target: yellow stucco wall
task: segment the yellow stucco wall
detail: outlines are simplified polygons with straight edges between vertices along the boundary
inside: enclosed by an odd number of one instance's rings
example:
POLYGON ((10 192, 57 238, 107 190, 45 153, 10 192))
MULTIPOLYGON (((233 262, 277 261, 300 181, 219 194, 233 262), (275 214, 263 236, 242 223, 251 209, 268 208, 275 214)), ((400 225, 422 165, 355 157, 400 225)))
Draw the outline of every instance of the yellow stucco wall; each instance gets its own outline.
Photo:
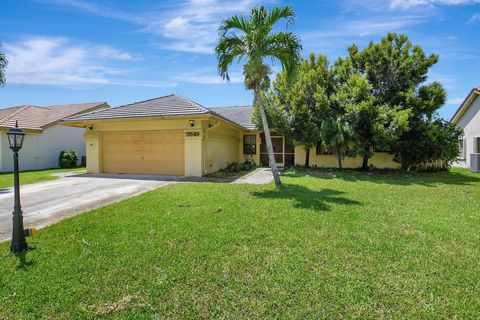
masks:
POLYGON ((199 177, 203 175, 204 152, 203 150, 204 130, 185 130, 185 146, 184 150, 185 154, 185 173, 184 171, 185 176, 192 176, 199 177), (197 136, 187 136, 187 132, 196 132, 200 134, 197 136))
MULTIPOLYGON (((397 169, 401 168, 401 165, 393 160, 394 156, 390 154, 386 153, 375 153, 369 160, 369 166, 372 165, 376 168, 381 169, 397 169)), ((329 168, 334 168, 338 167, 338 162, 337 158, 333 155, 316 155, 316 149, 312 148, 310 152, 310 166, 313 166, 329 168)), ((345 168, 360 168, 362 165, 362 157, 344 157, 341 165, 345 168)), ((303 166, 305 164, 305 160, 306 152, 304 148, 300 146, 295 146, 295 164, 303 166)))
POLYGON ((101 132, 86 131, 83 136, 86 144, 86 150, 87 164, 86 168, 88 173, 102 173, 101 150, 101 132))
POLYGON ((227 126, 222 123, 218 126, 206 131, 205 146, 204 145, 205 161, 205 168, 204 166, 205 173, 212 173, 227 167, 231 163, 241 162, 241 156, 242 152, 239 147, 241 143, 242 130, 237 129, 227 126))

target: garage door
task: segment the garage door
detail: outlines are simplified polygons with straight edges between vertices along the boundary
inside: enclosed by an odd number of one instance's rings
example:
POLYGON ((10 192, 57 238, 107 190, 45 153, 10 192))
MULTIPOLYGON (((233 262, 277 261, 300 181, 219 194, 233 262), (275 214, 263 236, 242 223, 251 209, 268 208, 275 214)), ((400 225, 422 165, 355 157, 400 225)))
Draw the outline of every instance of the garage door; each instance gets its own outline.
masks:
POLYGON ((102 150, 103 172, 110 173, 146 173, 172 175, 184 175, 184 135, 183 131, 173 131, 168 131, 123 132, 109 132, 103 133, 102 150))

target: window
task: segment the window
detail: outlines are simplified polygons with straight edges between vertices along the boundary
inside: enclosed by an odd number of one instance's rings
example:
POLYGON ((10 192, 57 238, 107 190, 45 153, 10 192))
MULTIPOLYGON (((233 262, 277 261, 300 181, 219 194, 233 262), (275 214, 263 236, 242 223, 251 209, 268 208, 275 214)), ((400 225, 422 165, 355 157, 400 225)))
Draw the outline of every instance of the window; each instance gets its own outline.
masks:
POLYGON ((246 155, 252 155, 256 154, 256 135, 244 135, 243 142, 243 154, 246 155))
POLYGON ((465 159, 466 155, 466 139, 460 139, 459 142, 459 154, 460 159, 465 159))
POLYGON ((476 153, 480 153, 480 137, 475 137, 474 140, 474 152, 476 153))
POLYGON ((333 155, 333 152, 327 151, 325 147, 320 143, 319 142, 316 146, 316 155, 333 155))

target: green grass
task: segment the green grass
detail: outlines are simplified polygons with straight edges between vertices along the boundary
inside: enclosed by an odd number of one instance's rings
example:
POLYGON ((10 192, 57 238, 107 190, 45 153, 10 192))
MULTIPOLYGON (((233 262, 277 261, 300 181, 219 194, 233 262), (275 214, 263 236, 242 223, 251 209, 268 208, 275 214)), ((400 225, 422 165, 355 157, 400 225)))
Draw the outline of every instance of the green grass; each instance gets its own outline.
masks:
POLYGON ((340 172, 334 177, 326 171, 290 171, 283 178, 286 187, 277 191, 272 184, 263 186, 204 183, 171 185, 137 197, 74 217, 42 230, 30 242, 31 250, 20 256, 9 254, 9 243, 0 244, 0 319, 94 319, 222 318, 235 319, 272 318, 329 319, 352 318, 371 319, 386 318, 431 319, 480 318, 480 176, 456 169, 449 173, 423 174, 340 172))
MULTIPOLYGON (((73 169, 51 169, 41 170, 25 171, 20 173, 20 181, 22 185, 51 180, 57 179, 59 178, 51 174, 66 172, 79 171, 85 170, 85 168, 75 168, 73 169)), ((12 187, 14 183, 13 173, 0 173, 0 189, 3 188, 12 187)))

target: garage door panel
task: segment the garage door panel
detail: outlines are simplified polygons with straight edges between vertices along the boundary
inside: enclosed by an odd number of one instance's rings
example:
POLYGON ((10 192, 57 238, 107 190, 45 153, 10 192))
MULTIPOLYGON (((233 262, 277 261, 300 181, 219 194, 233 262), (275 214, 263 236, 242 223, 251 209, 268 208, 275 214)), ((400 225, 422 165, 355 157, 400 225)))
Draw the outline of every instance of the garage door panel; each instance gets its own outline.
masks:
POLYGON ((183 131, 150 131, 146 132, 109 132, 103 134, 103 145, 102 149, 103 165, 103 171, 107 173, 152 173, 157 174, 180 175, 184 175, 184 144, 183 131))

